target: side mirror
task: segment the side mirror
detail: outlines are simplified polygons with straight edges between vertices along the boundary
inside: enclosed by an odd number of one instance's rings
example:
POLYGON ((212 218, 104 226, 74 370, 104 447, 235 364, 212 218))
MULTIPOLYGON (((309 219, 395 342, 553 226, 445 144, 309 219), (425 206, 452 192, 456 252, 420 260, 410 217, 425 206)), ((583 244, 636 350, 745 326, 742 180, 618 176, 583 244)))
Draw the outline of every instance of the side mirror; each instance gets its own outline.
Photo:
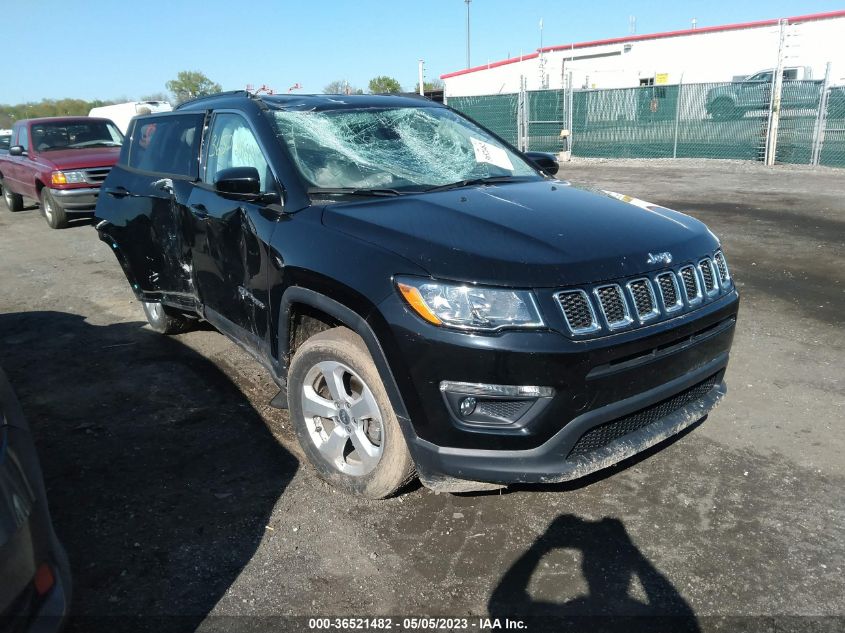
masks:
POLYGON ((259 197, 261 188, 260 177, 258 171, 255 167, 233 167, 217 172, 214 183, 216 191, 222 194, 233 195, 248 198, 259 197))
POLYGON ((525 157, 537 167, 542 173, 552 176, 558 174, 559 166, 557 159, 550 153, 529 151, 524 153, 525 157))
POLYGON ((21 156, 25 154, 23 147, 19 145, 16 145, 9 148, 9 155, 14 156, 21 156))

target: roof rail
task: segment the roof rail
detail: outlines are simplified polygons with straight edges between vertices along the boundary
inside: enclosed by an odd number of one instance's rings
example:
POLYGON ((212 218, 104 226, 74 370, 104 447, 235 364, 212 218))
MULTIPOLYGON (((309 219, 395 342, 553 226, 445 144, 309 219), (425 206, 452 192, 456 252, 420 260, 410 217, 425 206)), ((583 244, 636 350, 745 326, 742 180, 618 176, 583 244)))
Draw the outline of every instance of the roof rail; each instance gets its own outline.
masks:
POLYGON ((243 96, 260 101, 261 97, 258 95, 253 94, 246 90, 234 90, 232 91, 226 91, 194 98, 177 105, 175 109, 177 110, 184 106, 205 100, 228 96, 243 96))

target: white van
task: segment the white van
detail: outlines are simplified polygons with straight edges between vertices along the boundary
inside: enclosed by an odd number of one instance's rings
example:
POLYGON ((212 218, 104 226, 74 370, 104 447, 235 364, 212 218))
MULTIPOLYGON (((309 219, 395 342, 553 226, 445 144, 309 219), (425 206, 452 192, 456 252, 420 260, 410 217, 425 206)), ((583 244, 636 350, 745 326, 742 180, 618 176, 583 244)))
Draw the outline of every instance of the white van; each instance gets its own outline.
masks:
POLYGON ((92 108, 87 116, 106 118, 114 122, 124 135, 127 130, 131 119, 138 115, 172 111, 172 105, 166 101, 135 101, 92 108))

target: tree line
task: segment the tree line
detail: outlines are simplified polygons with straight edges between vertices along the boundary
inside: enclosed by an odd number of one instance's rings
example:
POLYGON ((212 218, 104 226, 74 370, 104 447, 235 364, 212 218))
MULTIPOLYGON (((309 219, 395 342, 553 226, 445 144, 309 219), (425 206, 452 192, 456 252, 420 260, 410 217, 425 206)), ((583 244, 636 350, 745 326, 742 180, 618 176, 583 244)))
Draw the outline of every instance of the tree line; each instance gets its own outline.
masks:
MULTIPOLYGON (((29 102, 18 104, 0 104, 0 128, 9 128, 14 121, 29 118, 63 116, 86 116, 91 108, 134 100, 124 97, 110 100, 58 99, 44 99, 38 102, 29 102)), ((222 91, 221 85, 213 81, 200 71, 180 71, 175 79, 166 82, 166 87, 169 93, 161 92, 140 97, 140 101, 169 101, 175 105, 191 99, 217 93, 222 91)), ((399 81, 392 77, 382 75, 372 78, 368 83, 368 92, 376 94, 402 92, 402 87, 399 81)), ((327 94, 364 94, 364 90, 342 79, 331 82, 324 87, 323 92, 327 94)), ((424 90, 439 90, 443 88, 443 84, 439 79, 431 82, 424 82, 424 90)), ((414 87, 414 92, 419 92, 419 83, 414 87)))

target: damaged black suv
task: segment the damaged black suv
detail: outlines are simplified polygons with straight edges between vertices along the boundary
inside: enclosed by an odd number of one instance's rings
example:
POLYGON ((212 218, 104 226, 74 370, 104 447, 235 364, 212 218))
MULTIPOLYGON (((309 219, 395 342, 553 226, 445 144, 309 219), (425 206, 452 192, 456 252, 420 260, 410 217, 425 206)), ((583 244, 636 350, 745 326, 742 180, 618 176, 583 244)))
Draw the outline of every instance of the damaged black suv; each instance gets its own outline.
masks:
POLYGON ((628 457, 702 420, 725 393, 724 376, 735 327, 739 299, 718 240, 701 222, 671 210, 617 194, 581 189, 551 177, 558 169, 552 159, 521 153, 487 130, 445 106, 407 96, 254 96, 242 91, 194 100, 169 113, 134 118, 118 164, 107 178, 96 208, 98 234, 113 250, 153 328, 163 333, 180 333, 202 318, 242 346, 267 368, 281 389, 272 404, 287 408, 302 449, 320 475, 341 488, 374 498, 389 496, 416 476, 435 490, 462 491, 494 488, 516 482, 556 482, 579 477, 628 457))

